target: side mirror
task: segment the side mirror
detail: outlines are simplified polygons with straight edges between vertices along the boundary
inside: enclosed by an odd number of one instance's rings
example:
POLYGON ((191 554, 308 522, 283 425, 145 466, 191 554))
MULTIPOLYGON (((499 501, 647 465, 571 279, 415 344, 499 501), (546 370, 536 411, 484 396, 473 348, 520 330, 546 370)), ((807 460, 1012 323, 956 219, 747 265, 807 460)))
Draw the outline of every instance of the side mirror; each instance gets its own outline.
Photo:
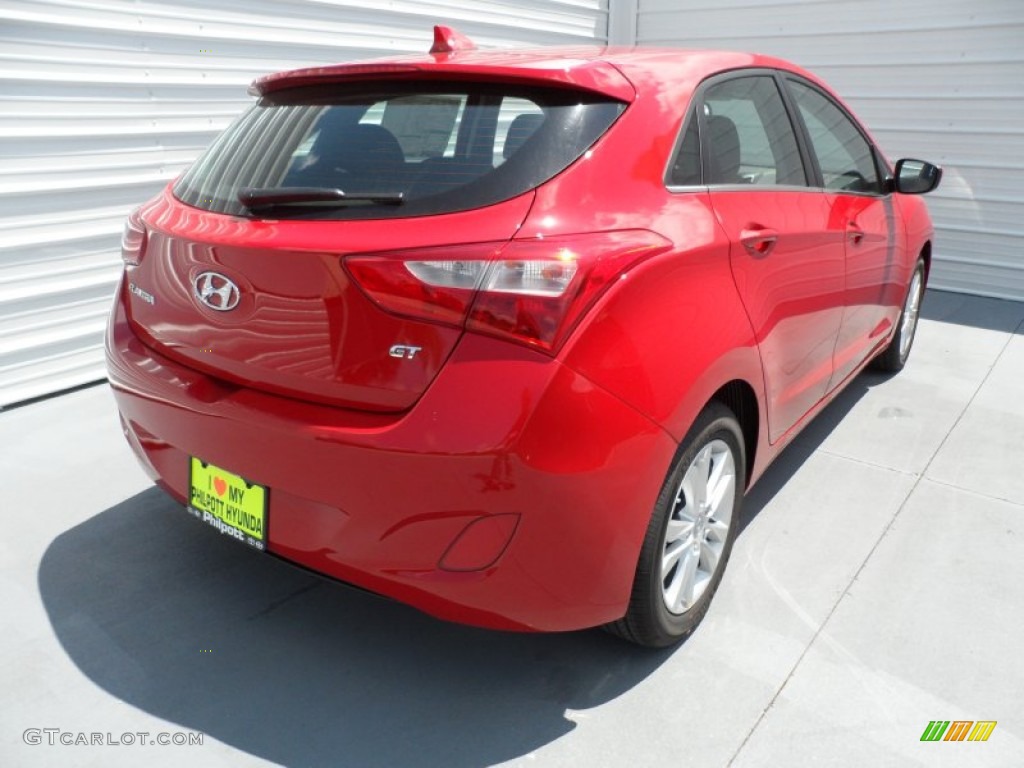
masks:
POLYGON ((895 168, 895 178, 893 183, 896 191, 905 194, 923 194, 933 191, 939 184, 942 177, 942 168, 924 161, 904 158, 897 161, 895 168))

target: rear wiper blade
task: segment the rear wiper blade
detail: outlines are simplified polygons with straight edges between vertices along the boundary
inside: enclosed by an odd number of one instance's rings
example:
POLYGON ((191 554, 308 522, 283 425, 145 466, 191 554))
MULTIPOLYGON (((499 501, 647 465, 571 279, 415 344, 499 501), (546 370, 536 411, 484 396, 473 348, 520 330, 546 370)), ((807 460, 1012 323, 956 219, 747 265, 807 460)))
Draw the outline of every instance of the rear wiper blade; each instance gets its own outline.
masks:
POLYGON ((363 203, 367 202, 385 205, 401 205, 404 201, 404 192, 346 193, 339 188, 317 187, 299 187, 263 188, 243 187, 237 193, 238 200, 249 209, 310 204, 322 204, 345 205, 351 203, 363 203))

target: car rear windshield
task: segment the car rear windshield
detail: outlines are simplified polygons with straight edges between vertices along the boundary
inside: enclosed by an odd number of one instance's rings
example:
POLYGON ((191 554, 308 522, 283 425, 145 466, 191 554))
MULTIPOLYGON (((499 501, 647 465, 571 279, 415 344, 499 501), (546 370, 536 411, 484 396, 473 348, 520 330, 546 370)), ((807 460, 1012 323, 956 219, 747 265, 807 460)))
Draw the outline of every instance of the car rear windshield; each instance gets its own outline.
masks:
POLYGON ((583 154, 619 116, 626 105, 596 94, 525 86, 463 83, 361 83, 291 89, 266 95, 227 129, 175 184, 174 195, 184 203, 210 211, 235 215, 322 219, 387 218, 454 212, 490 205, 520 195, 556 175, 583 154))

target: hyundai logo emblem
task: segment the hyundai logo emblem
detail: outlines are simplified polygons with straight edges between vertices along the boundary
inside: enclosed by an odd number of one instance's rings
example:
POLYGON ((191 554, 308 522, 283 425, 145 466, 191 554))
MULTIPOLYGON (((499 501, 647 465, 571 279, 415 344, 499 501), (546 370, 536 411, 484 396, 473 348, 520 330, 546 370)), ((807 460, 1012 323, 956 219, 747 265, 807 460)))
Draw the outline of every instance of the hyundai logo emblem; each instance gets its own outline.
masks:
POLYGON ((203 272, 192 281, 196 298, 203 304, 211 309, 218 311, 228 311, 233 309, 238 305, 240 298, 240 291, 237 285, 224 275, 214 272, 203 272))

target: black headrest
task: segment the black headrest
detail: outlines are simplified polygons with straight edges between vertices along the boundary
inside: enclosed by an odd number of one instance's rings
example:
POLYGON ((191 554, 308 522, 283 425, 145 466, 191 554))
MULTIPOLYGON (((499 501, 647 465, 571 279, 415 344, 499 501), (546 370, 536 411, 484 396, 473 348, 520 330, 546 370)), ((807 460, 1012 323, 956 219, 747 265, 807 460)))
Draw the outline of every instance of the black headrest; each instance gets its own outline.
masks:
POLYGON ((711 183, 736 183, 740 181, 739 172, 741 161, 741 152, 738 132, 735 124, 729 117, 715 115, 709 117, 707 122, 711 152, 711 183))
POLYGON ((522 146, 536 131, 545 120, 544 114, 522 114, 513 119, 508 130, 502 152, 504 158, 507 159, 516 153, 522 146))
POLYGON ((404 156, 399 142, 389 130, 381 126, 373 124, 358 124, 347 126, 336 132, 330 131, 330 126, 321 128, 321 132, 312 151, 318 158, 318 163, 331 168, 342 168, 350 171, 364 169, 394 167, 404 162, 404 156))

